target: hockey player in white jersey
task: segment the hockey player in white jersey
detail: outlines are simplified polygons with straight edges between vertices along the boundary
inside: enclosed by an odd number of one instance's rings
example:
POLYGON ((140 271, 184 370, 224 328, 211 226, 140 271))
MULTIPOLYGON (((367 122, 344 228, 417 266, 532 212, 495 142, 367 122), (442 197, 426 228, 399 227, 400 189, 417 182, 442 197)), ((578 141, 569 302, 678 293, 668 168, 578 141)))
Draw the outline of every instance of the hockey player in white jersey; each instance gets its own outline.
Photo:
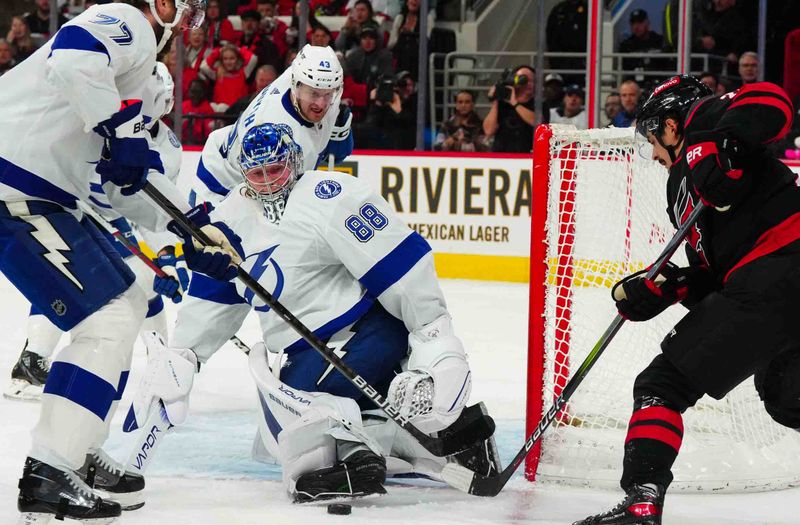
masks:
POLYGON ((231 278, 234 234, 223 224, 211 225, 204 208, 191 210, 170 181, 154 169, 144 123, 143 94, 155 65, 156 52, 169 40, 171 33, 201 23, 204 13, 203 0, 128 0, 132 5, 120 3, 92 7, 63 26, 53 38, 17 67, 0 77, 0 256, 0 269, 21 292, 61 330, 70 331, 71 341, 53 362, 43 394, 39 421, 32 434, 32 446, 19 483, 18 507, 24 523, 45 523, 54 517, 108 522, 120 515, 120 505, 100 499, 74 471, 83 465, 88 451, 105 441, 117 394, 122 391, 136 333, 145 315, 146 302, 130 271, 99 231, 84 218, 77 201, 89 202, 89 166, 94 165, 113 209, 146 228, 158 231, 167 226, 169 216, 153 206, 138 190, 149 182, 195 219, 221 247, 205 250, 186 246, 187 265, 215 277, 231 278))
POLYGON ((197 172, 198 180, 193 189, 199 201, 217 202, 235 186, 241 183, 241 174, 236 156, 241 144, 241 138, 252 127, 266 123, 279 123, 288 125, 292 130, 294 139, 303 151, 303 171, 313 170, 331 154, 338 163, 353 152, 353 140, 350 130, 352 115, 348 107, 340 106, 344 73, 332 48, 306 45, 283 74, 259 93, 245 110, 235 124, 216 130, 209 135, 203 150, 197 172))
MULTIPOLYGON (((103 190, 99 175, 94 172, 93 166, 88 166, 91 175, 89 204, 91 216, 102 223, 96 225, 135 274, 137 283, 145 293, 147 300, 147 314, 141 330, 146 332, 155 331, 167 337, 167 330, 162 295, 177 301, 181 292, 188 288, 189 277, 182 257, 174 257, 174 247, 168 244, 159 250, 162 244, 175 239, 172 234, 155 234, 144 229, 139 234, 144 237, 148 244, 159 251, 157 262, 170 276, 166 279, 160 278, 109 232, 109 228, 121 234, 138 247, 136 235, 127 220, 114 211, 103 190)), ((11 372, 11 382, 4 394, 6 398, 38 402, 50 368, 49 361, 63 333, 57 326, 48 320, 44 313, 32 306, 27 323, 27 337, 22 351, 11 372)), ((158 153, 164 174, 174 183, 180 171, 182 151, 181 144, 167 126, 161 123, 160 118, 171 112, 174 104, 174 82, 165 64, 158 62, 151 78, 154 116, 145 115, 146 125, 152 141, 152 150, 158 153)))
MULTIPOLYGON (((263 124, 249 129, 236 156, 245 182, 235 187, 214 212, 243 234, 244 268, 368 382, 383 392, 403 415, 423 432, 444 432, 461 417, 471 389, 471 375, 464 346, 456 335, 436 277, 430 245, 397 217, 387 202, 358 179, 339 172, 309 171, 302 174, 302 155, 285 124, 263 124)), ((379 413, 371 414, 369 422, 362 421, 362 410, 376 407, 249 290, 236 283, 223 283, 195 274, 180 310, 169 352, 181 357, 192 351, 203 363, 234 334, 252 308, 258 313, 266 346, 258 344, 250 354, 251 369, 258 387, 261 410, 260 433, 264 448, 281 463, 288 492, 297 502, 382 493, 389 459, 389 471, 438 475, 446 460, 429 455, 413 438, 379 413), (265 348, 276 355, 270 372, 265 348)), ((458 459, 487 474, 497 467, 494 445, 481 442, 458 459)), ((183 411, 187 403, 172 392, 169 401, 183 411)))

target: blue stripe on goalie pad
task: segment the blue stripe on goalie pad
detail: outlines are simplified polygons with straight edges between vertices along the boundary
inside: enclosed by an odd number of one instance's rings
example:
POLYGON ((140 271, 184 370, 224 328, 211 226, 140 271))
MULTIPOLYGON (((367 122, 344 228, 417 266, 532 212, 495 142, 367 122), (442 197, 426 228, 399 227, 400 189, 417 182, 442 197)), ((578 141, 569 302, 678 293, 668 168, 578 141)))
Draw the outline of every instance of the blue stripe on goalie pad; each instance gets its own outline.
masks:
POLYGON ((127 384, 128 379, 129 375, 129 371, 121 371, 120 379, 117 387, 116 394, 114 398, 115 401, 119 401, 122 397, 127 384))
POLYGON ((93 413, 102 420, 106 418, 116 394, 116 387, 105 380, 82 368, 71 363, 57 361, 52 364, 48 379, 44 388, 44 393, 59 396, 69 400, 77 404, 93 413))

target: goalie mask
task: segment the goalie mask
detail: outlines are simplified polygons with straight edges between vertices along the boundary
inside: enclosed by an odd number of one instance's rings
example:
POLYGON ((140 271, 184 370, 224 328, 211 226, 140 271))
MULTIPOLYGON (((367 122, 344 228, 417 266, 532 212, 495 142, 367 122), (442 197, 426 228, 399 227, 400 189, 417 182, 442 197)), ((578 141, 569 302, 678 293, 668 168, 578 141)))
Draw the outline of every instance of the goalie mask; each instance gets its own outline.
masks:
POLYGON ((151 13, 157 22, 165 30, 157 44, 156 53, 160 53, 169 41, 172 35, 174 28, 184 28, 188 30, 199 28, 205 19, 206 0, 174 0, 176 11, 174 18, 171 22, 167 22, 161 19, 156 8, 156 2, 159 0, 148 0, 151 13))
POLYGON ((649 160, 648 150, 650 145, 647 134, 652 133, 655 139, 668 153, 673 163, 677 157, 675 151, 683 140, 683 129, 688 113, 696 102, 702 98, 713 94, 710 89, 696 78, 688 75, 679 75, 671 78, 659 84, 641 105, 636 113, 636 138, 639 145, 639 152, 641 156, 649 160), (667 118, 673 118, 678 124, 678 132, 681 136, 680 141, 674 145, 667 145, 663 143, 662 135, 667 118))
POLYGON ((291 90, 293 105, 300 115, 307 121, 313 123, 321 121, 331 107, 338 107, 342 95, 343 77, 343 71, 335 52, 329 47, 312 46, 307 43, 291 64, 291 90))
POLYGON ((247 131, 242 140, 239 164, 243 174, 248 196, 261 202, 270 214, 275 211, 278 218, 282 210, 282 205, 302 172, 302 150, 293 140, 291 128, 285 124, 262 124, 247 131))
POLYGON ((154 92, 153 111, 153 117, 152 124, 171 112, 174 105, 174 82, 167 66, 161 62, 157 62, 152 79, 154 92))

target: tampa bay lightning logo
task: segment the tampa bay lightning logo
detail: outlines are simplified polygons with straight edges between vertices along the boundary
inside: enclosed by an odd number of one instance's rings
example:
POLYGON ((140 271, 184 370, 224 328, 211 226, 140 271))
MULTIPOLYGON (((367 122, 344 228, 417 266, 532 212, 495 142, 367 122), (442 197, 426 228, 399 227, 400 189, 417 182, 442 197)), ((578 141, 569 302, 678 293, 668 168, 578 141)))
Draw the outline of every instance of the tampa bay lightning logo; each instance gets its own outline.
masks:
POLYGON ((331 180, 323 180, 317 184, 314 192, 317 197, 321 199, 329 199, 334 197, 341 193, 342 187, 338 182, 331 180))
POLYGON ((182 146, 180 142, 176 136, 171 130, 167 129, 167 135, 171 144, 176 148, 182 148, 182 146))
MULTIPOLYGON (((278 300, 284 287, 285 281, 283 272, 276 260, 272 256, 273 252, 280 245, 275 245, 260 253, 247 258, 244 265, 249 265, 250 260, 253 260, 252 265, 248 270, 251 276, 259 282, 271 294, 274 299, 278 300)), ((266 312, 271 309, 259 298, 255 294, 249 287, 244 291, 243 296, 248 303, 255 307, 255 311, 266 312)), ((237 281, 237 287, 241 285, 237 281)))
POLYGON ((100 25, 119 25, 121 33, 110 37, 112 41, 121 46, 125 46, 130 45, 133 41, 133 35, 126 22, 122 21, 118 18, 100 13, 98 13, 95 19, 90 22, 100 25))

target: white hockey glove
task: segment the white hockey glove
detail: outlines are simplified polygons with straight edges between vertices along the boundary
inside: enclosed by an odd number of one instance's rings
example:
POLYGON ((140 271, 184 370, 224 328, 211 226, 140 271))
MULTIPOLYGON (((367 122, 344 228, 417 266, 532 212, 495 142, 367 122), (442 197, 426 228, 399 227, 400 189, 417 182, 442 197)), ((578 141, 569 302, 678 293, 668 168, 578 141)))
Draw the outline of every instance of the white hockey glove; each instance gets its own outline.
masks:
POLYGON ((458 418, 468 399, 471 389, 471 374, 467 361, 465 350, 460 339, 454 335, 450 318, 443 316, 425 327, 410 334, 409 339, 411 350, 407 370, 396 376, 390 385, 387 397, 394 408, 422 431, 429 433, 439 431, 451 425, 458 418))
POLYGON ((123 427, 124 431, 129 432, 139 427, 147 418, 153 400, 162 399, 167 417, 172 425, 178 425, 184 422, 187 416, 189 407, 189 397, 197 367, 197 357, 191 349, 168 348, 161 337, 157 332, 150 332, 143 335, 148 352, 148 362, 138 389, 134 397, 123 427))
POLYGON ((340 109, 339 113, 331 131, 330 140, 335 141, 343 141, 351 134, 352 115, 350 107, 342 105, 340 109))

